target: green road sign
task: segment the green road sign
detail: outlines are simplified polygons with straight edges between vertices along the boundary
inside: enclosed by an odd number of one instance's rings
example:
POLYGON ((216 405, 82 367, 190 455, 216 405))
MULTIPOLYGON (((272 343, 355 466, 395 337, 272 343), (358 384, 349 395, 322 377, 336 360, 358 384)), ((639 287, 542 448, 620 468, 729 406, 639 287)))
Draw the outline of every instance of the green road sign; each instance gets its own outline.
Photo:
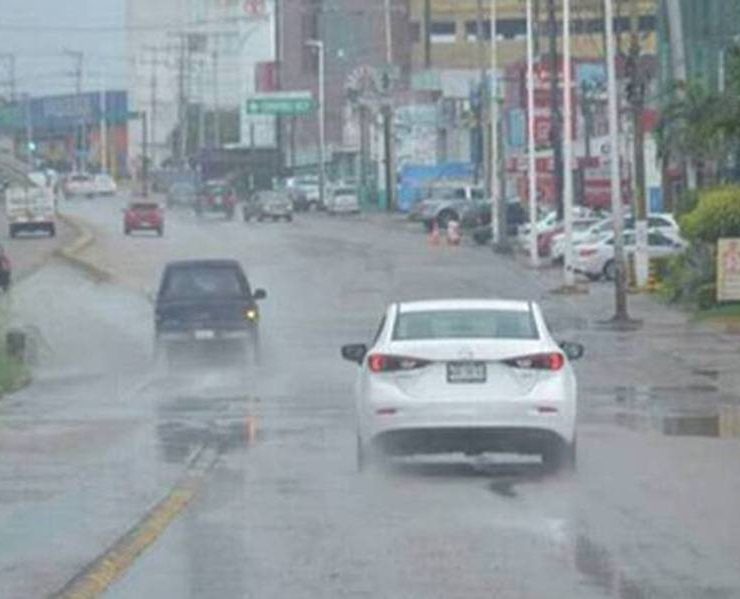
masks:
POLYGON ((312 97, 308 96, 300 96, 292 97, 276 95, 272 97, 267 96, 251 98, 247 100, 246 108, 247 114, 278 115, 284 115, 293 116, 310 113, 315 111, 317 107, 312 97))

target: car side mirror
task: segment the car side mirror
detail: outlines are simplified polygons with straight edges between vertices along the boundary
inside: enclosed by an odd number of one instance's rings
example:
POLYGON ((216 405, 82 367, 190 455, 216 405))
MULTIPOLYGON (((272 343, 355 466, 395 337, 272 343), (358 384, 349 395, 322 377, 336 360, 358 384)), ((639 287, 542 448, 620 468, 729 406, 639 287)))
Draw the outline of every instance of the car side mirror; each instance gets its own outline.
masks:
POLYGON ((361 365, 368 351, 366 344, 349 344, 343 346, 341 349, 342 358, 347 361, 354 362, 361 365))
POLYGON ((568 359, 571 360, 576 360, 580 359, 584 356, 585 352, 585 348, 582 344, 574 342, 561 342, 559 345, 568 359))
POLYGON ((267 298, 267 292, 263 289, 256 289, 253 294, 253 299, 259 301, 259 300, 263 300, 267 298))

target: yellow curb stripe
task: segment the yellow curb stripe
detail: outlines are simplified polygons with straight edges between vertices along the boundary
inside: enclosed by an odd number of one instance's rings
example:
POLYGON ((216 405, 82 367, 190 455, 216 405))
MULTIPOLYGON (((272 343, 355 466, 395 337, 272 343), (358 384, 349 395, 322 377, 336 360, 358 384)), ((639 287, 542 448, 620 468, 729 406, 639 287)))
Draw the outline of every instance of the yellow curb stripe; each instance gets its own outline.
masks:
POLYGON ((51 596, 60 599, 94 599, 101 596, 110 586, 127 572, 141 554, 159 539, 172 522, 185 510, 195 497, 203 481, 207 470, 216 462, 214 457, 205 467, 191 469, 191 473, 182 481, 132 529, 79 575, 73 579, 59 592, 51 596))

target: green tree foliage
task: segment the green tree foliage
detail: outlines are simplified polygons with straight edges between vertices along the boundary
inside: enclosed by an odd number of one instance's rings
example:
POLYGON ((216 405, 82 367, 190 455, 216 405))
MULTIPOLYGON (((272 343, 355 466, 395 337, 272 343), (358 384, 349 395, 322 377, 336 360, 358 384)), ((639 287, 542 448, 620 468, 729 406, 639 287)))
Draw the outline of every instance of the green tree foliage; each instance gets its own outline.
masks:
POLYGON ((680 220, 682 231, 687 238, 693 241, 714 244, 719 239, 725 237, 740 237, 740 186, 724 186, 703 192, 695 209, 684 216, 680 220))

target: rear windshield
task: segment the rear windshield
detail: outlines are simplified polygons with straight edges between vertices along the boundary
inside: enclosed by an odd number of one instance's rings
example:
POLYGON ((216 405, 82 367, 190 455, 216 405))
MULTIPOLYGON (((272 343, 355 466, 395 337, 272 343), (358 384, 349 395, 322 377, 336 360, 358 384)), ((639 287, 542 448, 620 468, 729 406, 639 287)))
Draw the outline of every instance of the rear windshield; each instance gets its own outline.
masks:
POLYGON ((538 333, 533 317, 529 312, 508 310, 446 310, 442 311, 426 311, 402 313, 397 318, 394 333, 394 340, 460 339, 538 339, 538 333))
POLYGON ((154 203, 135 203, 130 206, 130 208, 136 211, 153 211, 159 208, 158 204, 154 203))
POLYGON ((227 194, 231 191, 228 187, 221 185, 209 185, 205 187, 205 192, 211 194, 222 195, 227 194))
POLYGON ((228 297, 242 297, 248 294, 246 283, 240 273, 236 268, 228 266, 192 266, 185 268, 175 268, 170 270, 163 285, 161 296, 164 300, 185 299, 214 299, 228 297))

